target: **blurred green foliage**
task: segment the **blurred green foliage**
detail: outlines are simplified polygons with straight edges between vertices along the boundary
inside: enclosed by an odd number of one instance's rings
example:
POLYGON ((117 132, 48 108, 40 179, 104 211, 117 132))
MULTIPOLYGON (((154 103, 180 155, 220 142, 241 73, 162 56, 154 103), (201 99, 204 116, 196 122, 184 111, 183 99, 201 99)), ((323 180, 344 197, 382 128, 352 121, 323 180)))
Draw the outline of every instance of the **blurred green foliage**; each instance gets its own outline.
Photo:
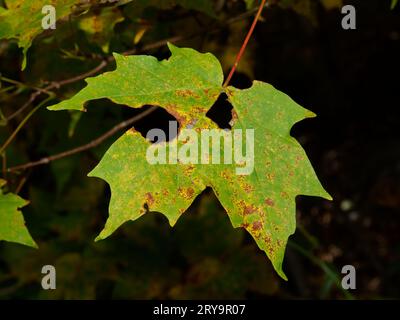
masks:
MULTIPOLYGON (((1 172, 10 191, 30 200, 30 204, 22 209, 28 228, 39 250, 4 241, 0 242, 0 299, 24 298, 35 299, 124 298, 128 299, 167 298, 386 298, 399 297, 397 284, 400 278, 398 235, 400 231, 398 221, 400 192, 398 162, 400 149, 395 138, 399 125, 394 102, 397 84, 389 77, 399 62, 399 8, 392 1, 372 0, 354 1, 359 19, 357 32, 346 32, 340 29, 340 0, 294 0, 279 4, 272 0, 264 13, 232 84, 243 89, 255 78, 269 82, 318 114, 316 119, 295 127, 292 133, 302 143, 319 175, 336 201, 330 204, 323 200, 298 198, 297 202, 299 230, 291 240, 285 261, 290 282, 286 283, 276 277, 268 260, 245 231, 232 227, 226 214, 211 191, 205 191, 182 217, 174 228, 170 228, 165 217, 158 213, 148 214, 136 221, 127 223, 110 238, 96 243, 95 239, 106 222, 110 190, 103 181, 86 177, 119 134, 93 149, 48 164, 17 172, 1 172), (350 295, 339 288, 340 270, 344 264, 354 264, 358 270, 357 290, 350 295), (57 291, 43 291, 40 286, 42 265, 51 264, 57 268, 57 291), (343 201, 349 201, 350 206, 342 206, 343 201)), ((112 52, 134 50, 163 59, 169 56, 165 46, 153 45, 172 37, 181 37, 177 45, 213 52, 228 71, 249 25, 257 1, 212 0, 213 13, 182 5, 159 7, 153 3, 138 11, 132 3, 120 6, 95 4, 58 21, 56 30, 38 34, 27 54, 27 68, 21 72, 23 56, 15 41, 0 40, 0 75, 15 82, 0 81, 0 141, 2 145, 27 114, 28 110, 7 122, 6 118, 24 105, 36 88, 76 76, 94 68, 112 52), (83 22, 89 18, 102 20, 109 9, 120 17, 113 27, 105 23, 106 32, 95 32, 83 22)), ((102 99, 88 103, 86 113, 79 115, 75 112, 50 112, 41 107, 24 126, 2 156, 2 168, 10 167, 58 153, 89 142, 137 112, 102 99)), ((84 86, 83 80, 53 89, 58 101, 69 98, 84 86)), ((142 131, 168 122, 168 114, 157 114, 134 126, 142 131)), ((216 121, 225 121, 226 106, 218 105, 223 112, 214 114, 216 121)), ((29 110, 45 99, 43 93, 29 110)), ((113 70, 115 64, 111 63, 102 72, 113 70)))

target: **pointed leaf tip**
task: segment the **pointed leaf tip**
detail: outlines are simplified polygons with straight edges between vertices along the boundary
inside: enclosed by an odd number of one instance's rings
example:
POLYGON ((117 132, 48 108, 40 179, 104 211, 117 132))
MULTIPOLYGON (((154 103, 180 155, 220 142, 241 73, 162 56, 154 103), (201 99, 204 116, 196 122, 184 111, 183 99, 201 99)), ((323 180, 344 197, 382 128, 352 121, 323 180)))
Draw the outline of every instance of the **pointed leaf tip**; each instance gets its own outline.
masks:
MULTIPOLYGON (((39 248, 29 233, 28 229, 26 227, 23 215, 20 209, 24 207, 29 204, 29 201, 23 199, 17 195, 10 193, 4 194, 0 188, 0 240, 19 243, 25 245, 35 248, 39 248)), ((4 179, 0 184, 4 186, 4 179)))

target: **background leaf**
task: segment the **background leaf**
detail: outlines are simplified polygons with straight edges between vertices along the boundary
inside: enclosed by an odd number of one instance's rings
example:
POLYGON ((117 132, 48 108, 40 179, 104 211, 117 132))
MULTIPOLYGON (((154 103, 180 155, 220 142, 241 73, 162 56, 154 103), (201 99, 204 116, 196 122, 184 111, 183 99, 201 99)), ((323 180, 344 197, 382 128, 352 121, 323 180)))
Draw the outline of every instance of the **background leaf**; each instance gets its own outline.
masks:
MULTIPOLYGON (((331 202, 318 198, 296 197, 297 232, 289 239, 283 266, 290 283, 278 277, 267 257, 244 228, 233 228, 228 216, 211 189, 207 187, 171 229, 166 217, 159 213, 146 214, 132 222, 126 222, 104 241, 94 242, 107 220, 111 189, 104 180, 86 177, 122 132, 116 134, 93 149, 27 170, 1 173, 7 181, 5 192, 18 190, 18 196, 31 202, 22 209, 29 231, 40 246, 38 250, 12 242, 0 241, 0 299, 169 299, 174 298, 261 299, 348 299, 349 295, 336 280, 341 278, 340 269, 345 264, 353 264, 357 269, 357 290, 350 293, 357 299, 391 299, 399 297, 400 263, 399 233, 400 186, 398 129, 400 125, 398 114, 398 83, 393 80, 399 67, 400 44, 398 40, 399 4, 390 11, 391 1, 363 0, 357 8, 357 32, 347 32, 340 28, 340 0, 315 1, 310 13, 299 11, 293 0, 283 9, 280 1, 270 1, 257 25, 246 54, 231 82, 236 88, 250 88, 252 78, 268 82, 319 116, 293 125, 290 133, 302 145, 320 179, 335 199, 331 202), (57 291, 43 291, 41 285, 41 266, 51 263, 57 267, 57 291)), ((168 47, 159 45, 170 39, 180 46, 213 53, 221 63, 226 75, 232 65, 228 62, 251 24, 254 11, 248 13, 243 0, 214 0, 216 18, 181 6, 166 7, 148 6, 141 12, 124 5, 119 8, 126 19, 117 24, 108 40, 110 52, 135 52, 156 57, 160 61, 169 56, 168 47), (144 28, 145 32, 137 44, 134 39, 144 28)), ((28 53, 27 67, 21 72, 21 52, 16 41, 0 40, 0 72, 3 77, 19 81, 22 85, 9 84, 1 78, 0 107, 3 117, 8 117, 26 103, 35 89, 84 74, 99 65, 103 59, 111 60, 78 24, 85 16, 116 6, 116 2, 102 5, 96 0, 78 6, 69 17, 58 21, 57 29, 43 32, 34 39, 28 53)), ((138 114, 143 110, 115 104, 106 98, 86 103, 86 111, 72 117, 69 112, 49 112, 43 108, 29 120, 2 156, 3 166, 10 167, 34 161, 89 143, 120 123, 138 114)), ((135 124, 135 128, 144 136, 149 129, 166 125, 174 118, 159 107, 155 112, 135 124)), ((221 97, 206 114, 221 127, 228 128, 232 105, 221 97)), ((83 79, 52 90, 56 97, 53 103, 71 98, 85 86, 83 79)), ((11 121, 1 121, 0 140, 3 144, 24 117, 23 113, 11 121)), ((29 109, 39 104, 46 96, 41 94, 29 109)), ((112 60, 103 72, 116 69, 112 60)), ((0 0, 0 7, 7 11, 4 0, 0 0)), ((254 1, 252 10, 260 1, 254 1)))
MULTIPOLYGON (((4 194, 2 190, 0 189, 0 240, 2 240, 20 243, 29 246, 33 247, 37 247, 37 246, 26 228, 23 216, 20 210, 22 207, 26 206, 29 202, 25 200, 14 194, 10 193, 4 194)), ((5 181, 0 179, 0 188, 5 184, 5 181)))
MULTIPOLYGON (((42 13, 42 7, 48 4, 47 0, 30 1, 20 0, 13 1, 8 1, 7 4, 9 9, 5 11, 0 12, 0 39, 7 39, 16 38, 18 41, 18 46, 23 48, 24 59, 22 65, 23 70, 26 65, 26 54, 34 38, 38 35, 43 32, 42 24, 42 20, 44 16, 42 13)), ((72 7, 78 0, 61 0, 54 3, 57 19, 61 19, 69 15, 72 9, 72 7)))
POLYGON ((124 18, 118 8, 108 7, 110 8, 105 8, 98 13, 92 12, 88 14, 83 16, 79 21, 79 27, 86 32, 91 42, 95 42, 102 48, 104 52, 108 53, 109 44, 108 40, 111 36, 114 28, 116 24, 124 20, 124 18))

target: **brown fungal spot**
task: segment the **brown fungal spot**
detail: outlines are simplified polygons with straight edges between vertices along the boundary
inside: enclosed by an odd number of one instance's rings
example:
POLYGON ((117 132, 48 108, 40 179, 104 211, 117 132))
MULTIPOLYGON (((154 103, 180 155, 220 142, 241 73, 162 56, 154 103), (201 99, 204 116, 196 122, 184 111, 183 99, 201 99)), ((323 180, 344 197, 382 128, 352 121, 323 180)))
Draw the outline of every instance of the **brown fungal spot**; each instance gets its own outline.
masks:
POLYGON ((274 201, 270 198, 266 198, 265 200, 265 204, 272 207, 273 205, 274 207, 274 201))
POLYGON ((269 236, 265 236, 264 239, 263 239, 266 244, 269 245, 271 244, 271 238, 269 236))
POLYGON ((297 155, 299 156, 296 156, 296 165, 301 161, 303 161, 303 157, 301 155, 297 155))
POLYGON ((247 223, 242 223, 241 226, 242 227, 247 229, 249 226, 249 224, 247 223))
POLYGON ((259 221, 257 221, 252 224, 252 229, 255 231, 260 230, 262 227, 262 223, 259 221))
MULTIPOLYGON (((168 113, 169 113, 174 117, 175 117, 177 121, 181 126, 185 126, 189 121, 190 119, 183 114, 182 111, 180 111, 178 106, 175 104, 170 103, 165 105, 164 106, 168 113)), ((178 131, 179 134, 181 128, 179 126, 178 131)))
POLYGON ((186 189, 180 188, 179 186, 178 191, 179 195, 188 200, 189 200, 193 197, 194 193, 194 189, 190 187, 186 189))
POLYGON ((177 95, 185 98, 190 97, 196 98, 197 99, 201 97, 198 94, 191 90, 177 90, 176 93, 177 95))
POLYGON ((188 175, 190 175, 193 171, 195 167, 195 166, 191 164, 192 165, 188 165, 184 167, 184 173, 188 175))
POLYGON ((187 194, 190 199, 193 195, 194 193, 194 192, 193 188, 189 187, 186 191, 187 194))
POLYGON ((245 215, 249 215, 255 213, 257 210, 257 208, 252 205, 248 206, 244 206, 243 213, 245 215))
POLYGON ((288 193, 283 191, 283 192, 280 193, 282 198, 287 198, 285 199, 289 198, 289 197, 288 193))
POLYGON ((267 174, 266 175, 267 179, 272 182, 274 181, 275 175, 273 173, 269 173, 267 174))
POLYGON ((248 193, 253 191, 254 189, 252 185, 248 184, 244 184, 243 188, 247 193, 248 191, 248 193))
POLYGON ((236 123, 237 119, 238 119, 238 115, 236 111, 235 111, 233 108, 231 112, 232 118, 232 122, 235 123, 236 123))
POLYGON ((217 100, 219 97, 221 93, 221 91, 220 90, 210 89, 212 90, 208 89, 206 89, 202 92, 204 92, 208 98, 217 100))
POLYGON ((237 182, 236 181, 235 182, 233 178, 232 180, 232 176, 231 173, 227 170, 221 172, 221 175, 226 181, 227 182, 232 185, 233 185, 237 182))
POLYGON ((154 199, 153 195, 149 192, 147 193, 146 194, 146 201, 149 206, 153 204, 154 203, 154 199))
POLYGON ((203 113, 206 113, 207 111, 207 109, 199 106, 194 106, 192 110, 193 110, 193 113, 201 113, 199 114, 203 113))

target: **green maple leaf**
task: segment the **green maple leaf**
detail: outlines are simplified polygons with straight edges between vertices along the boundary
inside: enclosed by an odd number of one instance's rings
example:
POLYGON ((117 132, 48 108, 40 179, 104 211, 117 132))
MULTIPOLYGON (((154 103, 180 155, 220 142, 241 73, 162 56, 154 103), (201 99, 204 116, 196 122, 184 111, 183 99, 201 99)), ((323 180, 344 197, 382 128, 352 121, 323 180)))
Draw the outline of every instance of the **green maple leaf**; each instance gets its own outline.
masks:
MULTIPOLYGON (((53 5, 56 11, 56 19, 60 20, 70 15, 75 7, 79 7, 88 9, 92 4, 99 4, 99 1, 71 0, 37 0, 33 1, 21 0, 6 0, 7 9, 0 7, 0 39, 17 39, 18 46, 23 49, 23 56, 22 69, 26 68, 26 54, 34 39, 36 37, 44 31, 42 25, 42 20, 45 16, 42 12, 42 8, 46 5, 53 5)), ((207 0, 150 0, 141 1, 143 0, 121 0, 113 4, 118 6, 132 2, 134 10, 140 11, 144 7, 153 5, 162 8, 169 8, 175 5, 180 5, 188 9, 192 9, 202 11, 210 15, 214 15, 211 2, 207 0)), ((108 48, 103 39, 104 35, 99 35, 97 31, 100 28, 109 32, 117 22, 121 21, 123 17, 119 17, 111 8, 105 8, 101 14, 101 18, 93 18, 93 13, 84 16, 81 22, 81 28, 98 38, 93 40, 100 42, 106 50, 108 48)))
POLYGON ((79 22, 79 28, 86 32, 90 41, 94 42, 100 45, 104 52, 108 52, 109 46, 108 42, 112 35, 115 25, 120 22, 124 20, 124 18, 118 8, 113 7, 105 8, 98 13, 94 13, 92 12, 82 17, 79 22))
POLYGON ((4 10, 0 11, 0 39, 11 39, 15 38, 18 42, 18 46, 23 48, 23 52, 24 58, 22 68, 24 69, 26 65, 26 54, 34 38, 44 31, 42 27, 42 20, 45 15, 42 12, 42 8, 46 5, 53 5, 56 10, 56 14, 57 20, 67 16, 71 13, 73 5, 80 1, 74 0, 59 0, 55 1, 41 0, 32 1, 20 0, 6 1, 8 10, 4 10))
MULTIPOLYGON (((98 239, 107 237, 126 221, 136 219, 148 211, 162 212, 167 216, 171 225, 175 223, 196 197, 208 186, 212 188, 226 211, 234 227, 244 227, 253 237, 261 249, 265 251, 279 275, 286 279, 282 266, 287 239, 295 230, 295 196, 300 195, 318 196, 331 199, 320 184, 304 151, 294 138, 290 136, 290 129, 297 122, 314 114, 298 105, 286 95, 265 83, 255 81, 250 89, 241 90, 231 87, 223 88, 223 74, 218 60, 212 54, 203 54, 191 49, 169 46, 172 53, 170 59, 159 62, 156 58, 148 56, 122 56, 115 54, 117 65, 116 70, 87 80, 88 85, 72 98, 50 107, 51 110, 73 109, 84 110, 84 104, 89 100, 107 98, 116 103, 138 108, 144 105, 157 105, 164 108, 179 121, 181 130, 178 136, 169 142, 160 142, 153 145, 132 128, 112 145, 98 165, 89 175, 102 178, 110 184, 112 192, 109 218, 98 239), (190 136, 185 129, 190 128, 198 132, 212 130, 220 136, 230 133, 217 127, 205 114, 223 92, 227 93, 230 103, 234 106, 232 131, 254 129, 254 170, 248 175, 238 175, 238 164, 195 164, 186 157, 187 153, 177 150, 188 150, 196 144, 196 139, 190 136), (168 154, 178 152, 179 161, 175 164, 149 164, 146 156, 149 151, 168 154)), ((201 151, 209 161, 213 153, 210 149, 201 151)), ((221 143, 219 153, 228 158, 221 143)), ((241 141, 242 148, 246 148, 246 142, 241 141)), ((246 164, 242 163, 239 168, 243 169, 246 164)))
MULTIPOLYGON (((4 194, 2 190, 0 189, 0 240, 2 240, 24 244, 33 247, 38 247, 35 243, 25 226, 23 215, 19 209, 27 205, 29 202, 12 193, 4 194)), ((5 184, 5 181, 0 179, 0 188, 5 184)))

